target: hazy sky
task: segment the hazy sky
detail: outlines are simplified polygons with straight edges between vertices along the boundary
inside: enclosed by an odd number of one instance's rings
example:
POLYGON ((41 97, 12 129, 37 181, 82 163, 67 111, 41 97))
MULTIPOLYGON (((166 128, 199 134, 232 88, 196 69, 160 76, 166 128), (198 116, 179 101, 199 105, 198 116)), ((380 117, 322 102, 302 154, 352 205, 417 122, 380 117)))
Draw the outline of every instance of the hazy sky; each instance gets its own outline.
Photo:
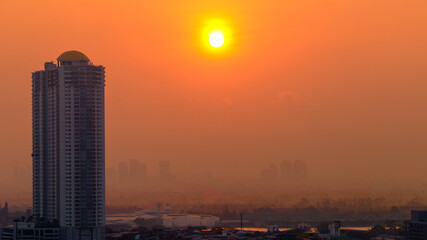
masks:
POLYGON ((158 160, 170 160, 172 169, 179 173, 195 170, 231 171, 239 168, 243 172, 256 172, 272 163, 299 158, 308 161, 311 176, 392 176, 424 175, 427 162, 427 4, 425 0, 400 0, 246 1, 139 1, 135 0, 69 1, 16 1, 0 0, 0 173, 7 174, 16 165, 29 165, 31 161, 31 72, 42 69, 44 62, 54 60, 65 50, 79 50, 86 54, 93 62, 106 67, 106 166, 116 166, 119 161, 135 158, 148 163, 149 170, 156 171, 158 160), (214 21, 228 30, 223 50, 215 51, 203 45, 203 29, 214 21))

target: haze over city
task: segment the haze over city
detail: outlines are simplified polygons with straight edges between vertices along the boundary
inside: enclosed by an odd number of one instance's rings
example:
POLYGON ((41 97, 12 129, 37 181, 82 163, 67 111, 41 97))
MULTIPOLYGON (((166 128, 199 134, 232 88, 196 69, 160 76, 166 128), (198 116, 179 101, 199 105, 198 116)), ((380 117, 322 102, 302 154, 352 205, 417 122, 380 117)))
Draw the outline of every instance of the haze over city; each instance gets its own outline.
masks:
POLYGON ((0 202, 13 200, 17 209, 31 206, 32 126, 31 73, 42 69, 45 62, 56 61, 61 53, 72 50, 83 52, 94 64, 105 66, 105 137, 106 207, 150 208, 158 201, 181 210, 187 210, 204 203, 241 204, 254 207, 309 207, 326 198, 376 198, 384 200, 372 204, 386 212, 393 206, 403 206, 412 203, 427 205, 425 194, 427 159, 427 96, 425 92, 427 85, 427 2, 422 0, 404 1, 357 1, 353 0, 299 1, 184 1, 51 1, 0 1, 0 112, 0 166, 0 202), (204 36, 211 26, 221 29, 217 47, 204 36), (289 174, 285 162, 291 163, 289 174))

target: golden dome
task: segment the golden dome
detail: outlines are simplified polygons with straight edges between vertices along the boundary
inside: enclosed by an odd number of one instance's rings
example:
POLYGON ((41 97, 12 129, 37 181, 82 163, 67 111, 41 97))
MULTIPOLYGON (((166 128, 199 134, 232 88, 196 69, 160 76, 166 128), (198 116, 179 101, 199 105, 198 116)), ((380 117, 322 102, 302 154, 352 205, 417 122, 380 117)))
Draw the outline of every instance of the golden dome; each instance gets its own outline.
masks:
POLYGON ((59 61, 85 61, 90 62, 90 59, 84 54, 78 51, 73 50, 71 51, 67 51, 61 54, 57 59, 59 61))

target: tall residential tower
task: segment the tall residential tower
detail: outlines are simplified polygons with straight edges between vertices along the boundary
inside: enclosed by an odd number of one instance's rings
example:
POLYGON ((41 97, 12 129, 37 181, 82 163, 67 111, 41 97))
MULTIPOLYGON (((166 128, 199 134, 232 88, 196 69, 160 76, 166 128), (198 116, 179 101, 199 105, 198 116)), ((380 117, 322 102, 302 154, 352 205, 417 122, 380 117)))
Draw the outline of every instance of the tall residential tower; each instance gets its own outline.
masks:
POLYGON ((98 240, 105 239, 105 157, 104 102, 104 66, 94 66, 86 55, 77 51, 69 51, 60 55, 57 59, 57 65, 52 62, 45 63, 45 69, 32 73, 33 129, 33 207, 34 215, 38 221, 44 221, 57 222, 61 228, 65 229, 66 239, 81 240, 85 239, 98 240))

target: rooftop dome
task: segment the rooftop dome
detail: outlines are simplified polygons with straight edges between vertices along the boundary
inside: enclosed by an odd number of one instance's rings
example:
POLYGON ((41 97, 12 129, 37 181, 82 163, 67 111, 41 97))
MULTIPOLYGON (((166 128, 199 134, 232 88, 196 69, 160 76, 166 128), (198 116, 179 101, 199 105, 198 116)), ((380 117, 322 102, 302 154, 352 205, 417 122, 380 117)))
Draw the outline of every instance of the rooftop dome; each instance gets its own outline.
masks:
POLYGON ((73 50, 71 51, 67 51, 61 54, 57 59, 59 61, 85 61, 90 62, 90 59, 84 54, 78 51, 73 50))

